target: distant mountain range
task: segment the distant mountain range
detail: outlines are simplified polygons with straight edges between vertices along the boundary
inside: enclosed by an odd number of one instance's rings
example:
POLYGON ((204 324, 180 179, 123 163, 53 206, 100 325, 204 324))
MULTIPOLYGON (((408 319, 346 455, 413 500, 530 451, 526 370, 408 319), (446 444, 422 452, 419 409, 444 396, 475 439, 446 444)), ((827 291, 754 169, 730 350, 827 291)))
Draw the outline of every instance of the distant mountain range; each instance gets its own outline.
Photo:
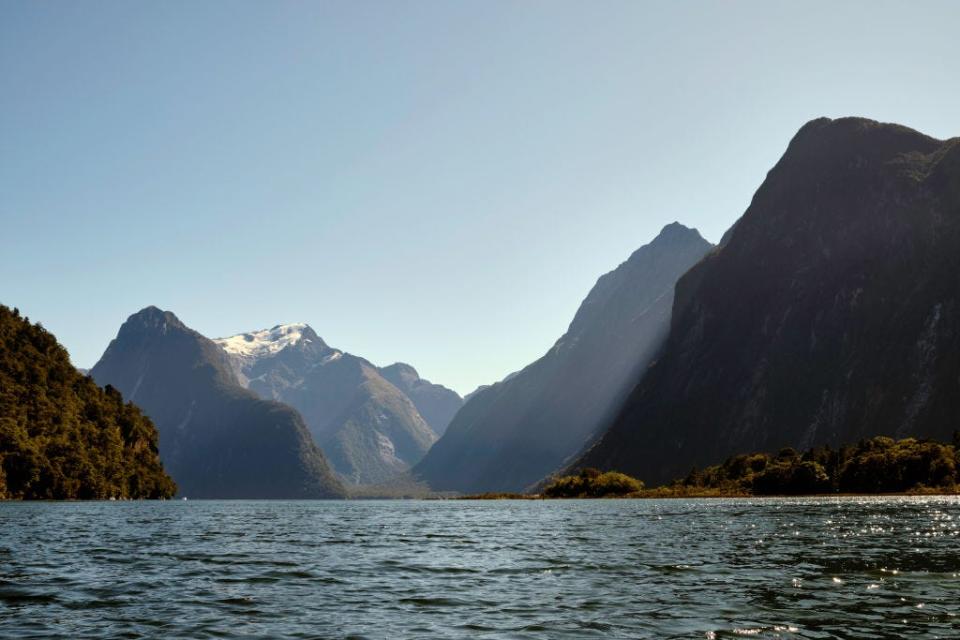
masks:
POLYGON ((160 454, 166 468, 178 483, 181 494, 191 497, 220 498, 311 498, 342 497, 346 493, 296 411, 280 403, 261 399, 240 385, 228 356, 217 344, 184 325, 173 313, 150 306, 129 317, 90 374, 100 384, 111 384, 139 406, 156 423, 160 436, 160 454))
POLYGON ((677 284, 670 334, 663 353, 626 401, 606 435, 576 464, 624 471, 652 483, 666 481, 699 466, 717 463, 733 453, 844 443, 875 435, 932 437, 948 441, 960 417, 960 137, 943 142, 904 127, 855 118, 823 119, 814 120, 801 128, 756 193, 747 211, 723 240, 721 248, 686 273, 677 284))
POLYGON ((495 491, 519 491, 551 473, 598 435, 662 344, 668 329, 675 281, 713 248, 698 232, 676 223, 666 226, 652 242, 637 250, 624 264, 600 278, 579 309, 568 330, 545 356, 501 382, 477 391, 459 411, 447 431, 413 472, 434 489, 470 492, 495 491))
POLYGON ((418 462, 445 428, 462 402, 455 392, 421 379, 413 367, 399 363, 380 369, 364 359, 330 347, 306 324, 289 324, 215 340, 226 353, 241 383, 261 397, 286 403, 302 414, 315 440, 326 453, 337 472, 348 482, 360 484, 382 483, 418 462))
POLYGON ((521 492, 556 471, 595 467, 626 472, 651 484, 663 483, 742 452, 832 446, 878 435, 951 439, 960 408, 960 137, 941 142, 905 127, 855 118, 821 119, 802 127, 755 194, 748 209, 715 248, 695 231, 675 222, 594 285, 565 333, 543 357, 497 383, 479 388, 464 401, 454 391, 422 379, 412 366, 402 363, 381 367, 328 345, 306 324, 289 324, 210 341, 167 312, 151 306, 129 317, 90 374, 102 390, 76 370, 51 335, 0 306, 0 497, 164 497, 174 490, 167 471, 187 497, 300 498, 344 497, 347 485, 364 484, 368 495, 393 483, 418 490, 411 477, 438 491, 521 492), (76 454, 65 458, 59 446, 69 440, 76 454))

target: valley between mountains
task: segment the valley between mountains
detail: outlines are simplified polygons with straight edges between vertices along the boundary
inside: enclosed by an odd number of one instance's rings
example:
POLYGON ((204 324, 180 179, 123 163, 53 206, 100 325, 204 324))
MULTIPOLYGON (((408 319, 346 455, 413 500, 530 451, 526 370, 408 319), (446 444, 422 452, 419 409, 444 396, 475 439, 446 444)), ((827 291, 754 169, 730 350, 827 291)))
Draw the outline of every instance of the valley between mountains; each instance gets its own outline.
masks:
POLYGON ((151 306, 130 314, 89 374, 74 369, 56 338, 9 306, 0 308, 2 352, 0 407, 0 498, 164 497, 219 498, 327 498, 535 491, 554 474, 620 470, 654 487, 749 452, 835 448, 879 436, 950 441, 960 421, 960 139, 938 140, 902 126, 858 118, 820 119, 804 124, 762 182, 745 212, 716 246, 679 222, 669 224, 595 284, 554 346, 530 365, 463 398, 437 381, 424 380, 410 363, 379 364, 329 345, 308 323, 284 324, 215 339, 189 328, 189 316, 151 306))

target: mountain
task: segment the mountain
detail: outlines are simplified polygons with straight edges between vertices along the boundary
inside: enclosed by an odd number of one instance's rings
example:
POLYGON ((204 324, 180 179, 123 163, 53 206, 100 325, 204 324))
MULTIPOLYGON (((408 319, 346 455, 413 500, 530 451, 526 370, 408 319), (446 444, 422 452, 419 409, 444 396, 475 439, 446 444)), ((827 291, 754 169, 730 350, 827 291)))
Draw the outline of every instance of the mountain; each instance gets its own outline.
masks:
POLYGON ((677 285, 670 335, 663 354, 632 393, 608 432, 577 464, 624 471, 656 484, 742 451, 774 451, 785 445, 800 449, 882 435, 928 437, 949 441, 960 411, 960 138, 943 142, 901 126, 854 118, 824 119, 814 120, 800 129, 718 251, 686 273, 677 285))
POLYGON ((488 388, 493 385, 487 384, 481 384, 472 391, 463 396, 464 403, 468 402, 469 400, 480 392, 488 388))
POLYGON ((55 499, 168 498, 176 492, 176 485, 164 471, 158 455, 157 432, 152 422, 112 387, 102 389, 72 366, 66 351, 48 331, 22 317, 17 310, 0 305, 0 499, 55 499))
MULTIPOLYGON (((491 387, 493 384, 481 384, 472 391, 463 396, 463 401, 464 403, 480 392, 491 387)), ((506 376, 498 382, 506 382, 520 373, 519 371, 514 371, 506 376)))
POLYGON ((345 492, 296 411, 280 403, 262 400, 239 384, 229 358, 217 344, 184 325, 173 313, 150 306, 129 317, 90 374, 99 384, 111 384, 140 405, 159 427, 161 459, 186 496, 208 498, 311 498, 342 497, 345 492))
POLYGON ((585 446, 618 405, 662 343, 668 329, 674 284, 678 277, 710 251, 712 246, 694 230, 675 223, 666 226, 655 240, 641 248, 615 270, 601 277, 583 302, 568 329, 547 354, 508 379, 476 392, 457 414, 446 432, 413 472, 434 489, 469 492, 521 490, 550 473, 585 446))
MULTIPOLYGON (((289 405, 302 414, 313 437, 323 450, 338 473, 347 481, 358 484, 384 483, 419 461, 437 438, 410 398, 384 377, 379 369, 366 360, 330 347, 307 324, 288 324, 216 340, 242 384, 262 398, 273 399, 289 405)), ((429 387, 423 396, 430 401, 429 387)))
POLYGON ((396 363, 379 369, 380 374, 392 384, 403 392, 413 403, 421 415, 437 436, 442 436, 456 413, 463 406, 463 399, 455 392, 443 386, 421 378, 416 370, 410 365, 403 363, 396 363))

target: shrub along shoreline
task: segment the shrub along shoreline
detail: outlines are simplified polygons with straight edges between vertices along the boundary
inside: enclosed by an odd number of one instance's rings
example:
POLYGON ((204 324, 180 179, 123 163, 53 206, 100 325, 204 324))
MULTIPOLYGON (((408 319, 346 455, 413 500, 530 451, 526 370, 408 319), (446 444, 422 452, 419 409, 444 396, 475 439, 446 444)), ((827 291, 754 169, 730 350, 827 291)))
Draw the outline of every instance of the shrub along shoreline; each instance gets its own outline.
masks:
POLYGON ((851 495, 935 495, 960 493, 960 434, 955 433, 952 444, 909 438, 898 440, 882 436, 867 439, 835 449, 826 446, 811 448, 801 453, 791 448, 781 449, 777 454, 755 453, 733 456, 720 464, 701 469, 693 468, 687 476, 660 487, 646 489, 640 480, 615 471, 602 472, 595 469, 583 469, 579 473, 551 479, 540 494, 492 493, 463 497, 467 499, 663 498, 683 498, 851 495))

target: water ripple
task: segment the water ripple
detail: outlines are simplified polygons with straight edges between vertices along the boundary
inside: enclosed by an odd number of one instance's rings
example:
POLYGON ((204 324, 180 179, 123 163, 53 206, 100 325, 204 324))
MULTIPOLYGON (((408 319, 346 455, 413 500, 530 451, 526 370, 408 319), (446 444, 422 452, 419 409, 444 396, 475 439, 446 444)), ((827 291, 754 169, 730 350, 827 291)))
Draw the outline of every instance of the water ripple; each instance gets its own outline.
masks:
POLYGON ((519 502, 292 502, 0 503, 0 637, 419 638, 931 638, 960 636, 960 501, 953 498, 847 498, 839 499, 519 502))

